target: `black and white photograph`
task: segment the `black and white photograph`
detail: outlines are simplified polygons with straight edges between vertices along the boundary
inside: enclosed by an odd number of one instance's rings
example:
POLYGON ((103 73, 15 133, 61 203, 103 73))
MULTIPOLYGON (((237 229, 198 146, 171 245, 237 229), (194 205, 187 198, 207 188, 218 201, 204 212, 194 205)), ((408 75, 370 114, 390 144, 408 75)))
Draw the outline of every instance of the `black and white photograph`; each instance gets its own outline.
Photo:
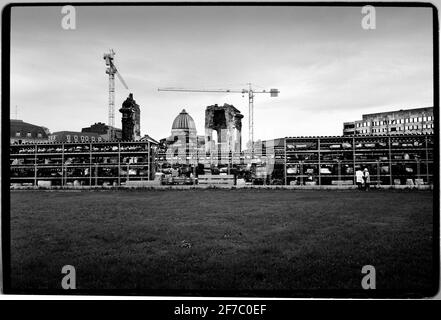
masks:
MULTIPOLYGON (((12 4, 4 8, 2 18, 2 208, 3 292, 12 294, 63 295, 129 295, 175 297, 376 298, 425 298, 437 295, 439 284, 439 147, 438 10, 431 3, 297 3, 293 2, 231 3, 66 3, 12 4)), ((236 312, 264 314, 266 307, 244 307, 236 312)), ((182 305, 173 314, 193 312, 182 305)))

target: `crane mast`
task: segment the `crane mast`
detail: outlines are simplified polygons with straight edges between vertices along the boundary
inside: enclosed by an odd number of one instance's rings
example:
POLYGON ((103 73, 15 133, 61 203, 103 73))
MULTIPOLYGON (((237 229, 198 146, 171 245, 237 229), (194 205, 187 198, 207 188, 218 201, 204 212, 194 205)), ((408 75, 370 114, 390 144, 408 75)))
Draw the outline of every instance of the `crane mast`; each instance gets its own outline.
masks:
POLYGON ((108 114, 109 138, 111 141, 114 137, 115 117, 115 74, 116 74, 126 89, 129 89, 113 62, 115 53, 111 48, 109 53, 105 53, 103 57, 105 61, 107 67, 106 72, 109 76, 109 84, 108 88, 109 92, 108 105, 108 114))
POLYGON ((203 93, 201 92, 210 93, 239 93, 243 95, 248 93, 248 112, 249 116, 248 119, 248 123, 249 133, 248 131, 250 147, 252 154, 254 154, 254 100, 255 94, 265 93, 269 93, 271 97, 277 97, 280 92, 278 89, 262 90, 254 90, 251 83, 248 83, 248 88, 244 89, 195 89, 173 88, 158 88, 158 91, 165 91, 188 92, 196 92, 203 93))
POLYGON ((248 109, 249 117, 249 128, 248 126, 249 132, 249 142, 250 140, 252 155, 254 152, 254 104, 254 94, 251 85, 251 83, 248 83, 249 87, 248 93, 249 99, 249 111, 248 109))

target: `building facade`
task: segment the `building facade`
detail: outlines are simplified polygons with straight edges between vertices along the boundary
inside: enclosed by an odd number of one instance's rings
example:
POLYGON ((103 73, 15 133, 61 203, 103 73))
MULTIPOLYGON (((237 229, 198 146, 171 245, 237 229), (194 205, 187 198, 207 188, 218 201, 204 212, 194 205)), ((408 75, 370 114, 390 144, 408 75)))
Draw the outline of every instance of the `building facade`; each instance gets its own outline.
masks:
POLYGON ((49 141, 49 131, 44 127, 24 122, 21 120, 10 119, 10 143, 13 144, 29 143, 38 142, 45 142, 49 141))
POLYGON ((347 136, 354 135, 385 135, 408 134, 413 134, 417 133, 422 134, 430 134, 434 133, 434 126, 435 124, 432 106, 427 108, 419 108, 369 114, 362 115, 362 120, 358 120, 353 122, 345 122, 343 125, 343 135, 347 136))
POLYGON ((76 143, 80 142, 84 143, 93 142, 98 142, 107 141, 100 134, 91 132, 66 131, 59 131, 52 133, 49 137, 49 142, 68 143, 76 143))
POLYGON ((112 127, 100 122, 97 123, 95 123, 88 127, 84 128, 82 128, 81 132, 84 133, 95 133, 100 135, 103 139, 107 141, 112 140, 110 134, 112 131, 114 140, 121 140, 122 136, 122 130, 118 128, 112 127))

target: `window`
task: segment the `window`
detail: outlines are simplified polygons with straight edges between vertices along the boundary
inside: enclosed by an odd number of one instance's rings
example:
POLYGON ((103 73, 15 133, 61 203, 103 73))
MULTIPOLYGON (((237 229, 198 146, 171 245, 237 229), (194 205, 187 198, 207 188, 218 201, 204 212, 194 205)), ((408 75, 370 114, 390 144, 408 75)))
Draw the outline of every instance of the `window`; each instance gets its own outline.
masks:
POLYGON ((98 141, 101 142, 102 141, 102 137, 98 137, 98 141))
POLYGON ((38 133, 37 136, 38 138, 42 138, 42 134, 40 133, 38 133))
POLYGON ((418 117, 418 122, 421 122, 422 121, 422 117, 418 117))
POLYGON ((423 121, 427 121, 427 117, 425 115, 423 118, 423 121))
POLYGON ((78 136, 76 135, 74 135, 74 142, 78 142, 78 136))
POLYGON ((84 136, 80 136, 81 143, 82 142, 86 141, 85 140, 85 137, 84 136))
POLYGON ((433 117, 432 116, 428 116, 428 121, 432 121, 433 119, 433 117))
POLYGON ((21 133, 20 132, 16 132, 16 137, 20 137, 21 135, 21 133))
POLYGON ((31 132, 28 132, 27 135, 27 137, 32 137, 32 136, 31 132))
POLYGON ((88 142, 89 142, 89 136, 85 136, 85 141, 88 142))
POLYGON ((91 138, 92 143, 93 142, 95 142, 95 137, 93 135, 91 138))
POLYGON ((66 141, 69 142, 71 141, 71 136, 70 135, 66 135, 66 141))

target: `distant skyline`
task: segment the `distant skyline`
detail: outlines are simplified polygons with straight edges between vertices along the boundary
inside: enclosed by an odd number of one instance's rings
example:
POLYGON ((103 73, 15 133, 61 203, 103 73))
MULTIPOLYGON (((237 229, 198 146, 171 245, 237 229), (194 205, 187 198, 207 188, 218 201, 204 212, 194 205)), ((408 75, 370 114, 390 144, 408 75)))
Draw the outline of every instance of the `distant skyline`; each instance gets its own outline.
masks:
POLYGON ((141 133, 159 139, 169 136, 173 120, 185 108, 196 122, 198 134, 204 135, 205 106, 216 104, 232 104, 244 114, 242 136, 244 143, 248 137, 248 98, 240 94, 157 92, 159 87, 176 87, 196 89, 243 89, 249 81, 258 89, 278 88, 281 94, 276 99, 260 93, 255 99, 255 140, 304 135, 342 135, 343 122, 361 119, 362 114, 433 106, 433 51, 432 10, 428 8, 376 8, 376 30, 364 30, 361 26, 361 6, 347 7, 310 7, 196 6, 76 7, 76 30, 62 30, 61 25, 61 7, 13 7, 11 19, 11 118, 15 118, 15 106, 18 105, 18 119, 46 127, 52 131, 78 131, 96 122, 108 122, 108 80, 102 55, 112 47, 116 53, 115 64, 129 86, 128 92, 116 78, 115 121, 117 127, 121 127, 121 115, 118 110, 130 91, 141 108, 141 133))

